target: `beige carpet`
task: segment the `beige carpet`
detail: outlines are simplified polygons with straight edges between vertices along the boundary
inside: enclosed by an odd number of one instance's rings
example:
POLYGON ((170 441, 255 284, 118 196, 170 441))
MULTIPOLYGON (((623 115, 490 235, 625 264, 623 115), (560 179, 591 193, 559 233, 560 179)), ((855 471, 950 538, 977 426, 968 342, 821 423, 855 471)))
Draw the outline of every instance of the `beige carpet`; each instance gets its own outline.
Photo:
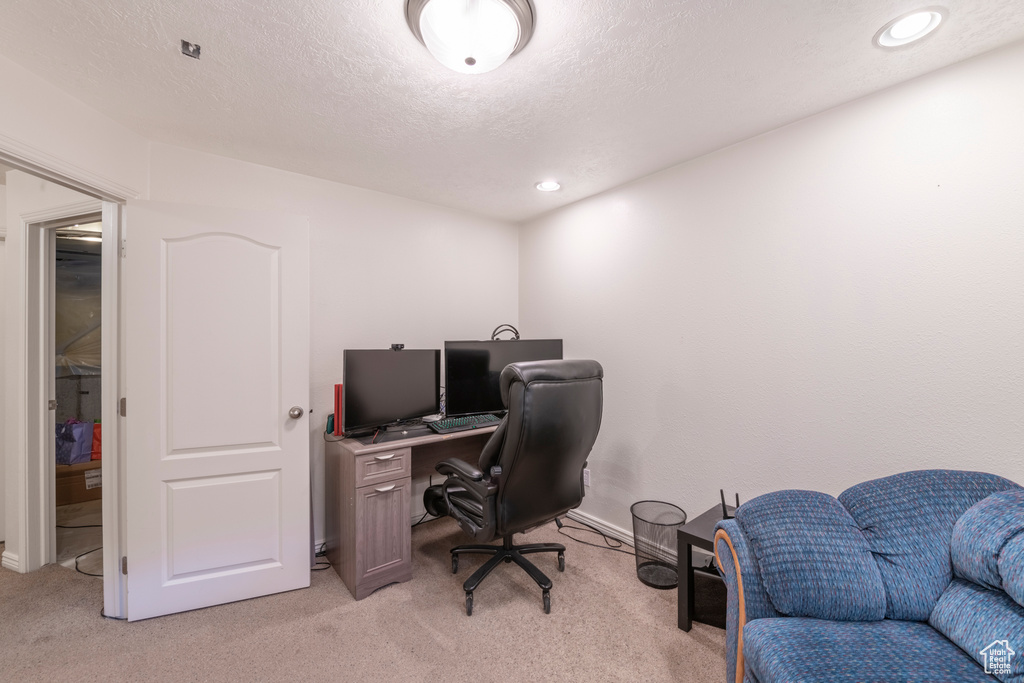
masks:
MULTIPOLYGON (((466 617, 461 583, 485 558, 464 555, 458 575, 451 575, 448 548, 467 540, 452 521, 444 519, 413 528, 414 576, 411 582, 389 586, 356 603, 333 570, 314 572, 308 589, 134 623, 103 619, 101 581, 54 564, 27 576, 0 569, 0 670, 7 681, 460 681, 723 681, 725 631, 699 623, 687 634, 676 628, 676 591, 650 589, 637 581, 633 556, 600 550, 566 540, 566 572, 558 573, 555 556, 532 556, 553 581, 551 614, 544 615, 539 588, 515 565, 502 565, 476 590, 473 616, 466 617)), ((552 523, 516 540, 561 541, 552 523)))

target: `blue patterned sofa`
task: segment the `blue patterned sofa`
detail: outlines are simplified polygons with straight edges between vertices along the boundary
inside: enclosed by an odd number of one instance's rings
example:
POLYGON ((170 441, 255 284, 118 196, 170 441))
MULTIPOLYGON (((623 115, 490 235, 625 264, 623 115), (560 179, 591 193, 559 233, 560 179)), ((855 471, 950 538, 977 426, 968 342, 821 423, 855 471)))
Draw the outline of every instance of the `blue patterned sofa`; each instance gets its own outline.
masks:
POLYGON ((908 472, 856 485, 837 497, 810 491, 780 491, 760 496, 740 506, 734 518, 718 523, 714 553, 727 585, 727 683, 829 683, 897 681, 1024 683, 1024 489, 1011 481, 989 474, 946 469, 908 472))

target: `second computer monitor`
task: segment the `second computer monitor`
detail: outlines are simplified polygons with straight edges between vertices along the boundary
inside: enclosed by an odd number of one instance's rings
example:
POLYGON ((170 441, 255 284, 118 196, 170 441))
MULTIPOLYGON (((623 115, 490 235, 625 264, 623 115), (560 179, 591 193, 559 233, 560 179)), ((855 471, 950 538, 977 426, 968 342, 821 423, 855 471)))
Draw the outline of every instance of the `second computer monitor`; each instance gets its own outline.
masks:
POLYGON ((496 412, 505 410, 500 395, 499 376, 505 366, 514 362, 562 359, 562 340, 558 339, 538 340, 445 341, 445 390, 446 416, 453 416, 496 412))

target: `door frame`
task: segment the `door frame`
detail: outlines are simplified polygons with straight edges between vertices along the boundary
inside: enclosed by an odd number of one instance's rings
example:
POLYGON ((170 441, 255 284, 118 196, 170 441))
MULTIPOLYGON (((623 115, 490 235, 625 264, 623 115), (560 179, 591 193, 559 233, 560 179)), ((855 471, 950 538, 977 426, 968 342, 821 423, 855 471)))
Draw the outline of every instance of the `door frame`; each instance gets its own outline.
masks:
POLYGON ((71 214, 101 211, 103 226, 102 261, 102 396, 101 420, 109 426, 104 434, 105 458, 100 462, 104 488, 102 508, 103 538, 103 615, 114 618, 125 618, 125 582, 120 563, 125 552, 125 421, 119 411, 124 391, 124 329, 120 318, 123 298, 121 261, 124 251, 124 203, 140 193, 37 150, 0 135, 0 162, 94 198, 86 202, 22 216, 8 227, 6 239, 8 288, 6 369, 4 393, 5 437, 4 449, 7 478, 8 509, 13 513, 7 520, 7 529, 17 531, 13 539, 10 533, 1 561, 4 567, 22 573, 41 568, 50 558, 54 504, 53 463, 46 460, 53 437, 49 424, 48 387, 43 386, 46 374, 41 372, 46 345, 40 296, 48 289, 39 287, 44 274, 39 223, 71 214), (80 210, 87 205, 92 211, 80 210))
POLYGON ((29 511, 24 548, 28 571, 32 571, 43 565, 56 562, 55 501, 55 485, 56 471, 54 439, 50 435, 53 431, 53 412, 47 404, 49 399, 55 398, 54 340, 55 284, 55 248, 56 228, 72 218, 102 213, 101 200, 87 200, 20 215, 28 266, 26 270, 29 282, 27 315, 28 331, 38 331, 38 344, 28 343, 25 370, 31 395, 24 405, 29 426, 26 473, 29 483, 26 499, 29 511), (37 527, 38 534, 30 532, 37 527))

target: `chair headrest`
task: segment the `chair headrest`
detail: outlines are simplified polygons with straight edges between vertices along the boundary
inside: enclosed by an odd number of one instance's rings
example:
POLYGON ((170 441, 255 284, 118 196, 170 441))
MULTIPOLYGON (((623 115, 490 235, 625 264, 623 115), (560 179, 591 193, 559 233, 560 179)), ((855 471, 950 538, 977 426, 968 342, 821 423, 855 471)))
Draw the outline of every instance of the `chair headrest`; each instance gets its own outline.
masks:
POLYGON ((510 388, 513 383, 520 382, 528 386, 532 382, 539 381, 543 382, 576 381, 603 378, 603 367, 595 360, 573 359, 571 360, 549 360, 520 362, 511 364, 505 367, 500 376, 500 388, 503 405, 508 406, 510 388))

